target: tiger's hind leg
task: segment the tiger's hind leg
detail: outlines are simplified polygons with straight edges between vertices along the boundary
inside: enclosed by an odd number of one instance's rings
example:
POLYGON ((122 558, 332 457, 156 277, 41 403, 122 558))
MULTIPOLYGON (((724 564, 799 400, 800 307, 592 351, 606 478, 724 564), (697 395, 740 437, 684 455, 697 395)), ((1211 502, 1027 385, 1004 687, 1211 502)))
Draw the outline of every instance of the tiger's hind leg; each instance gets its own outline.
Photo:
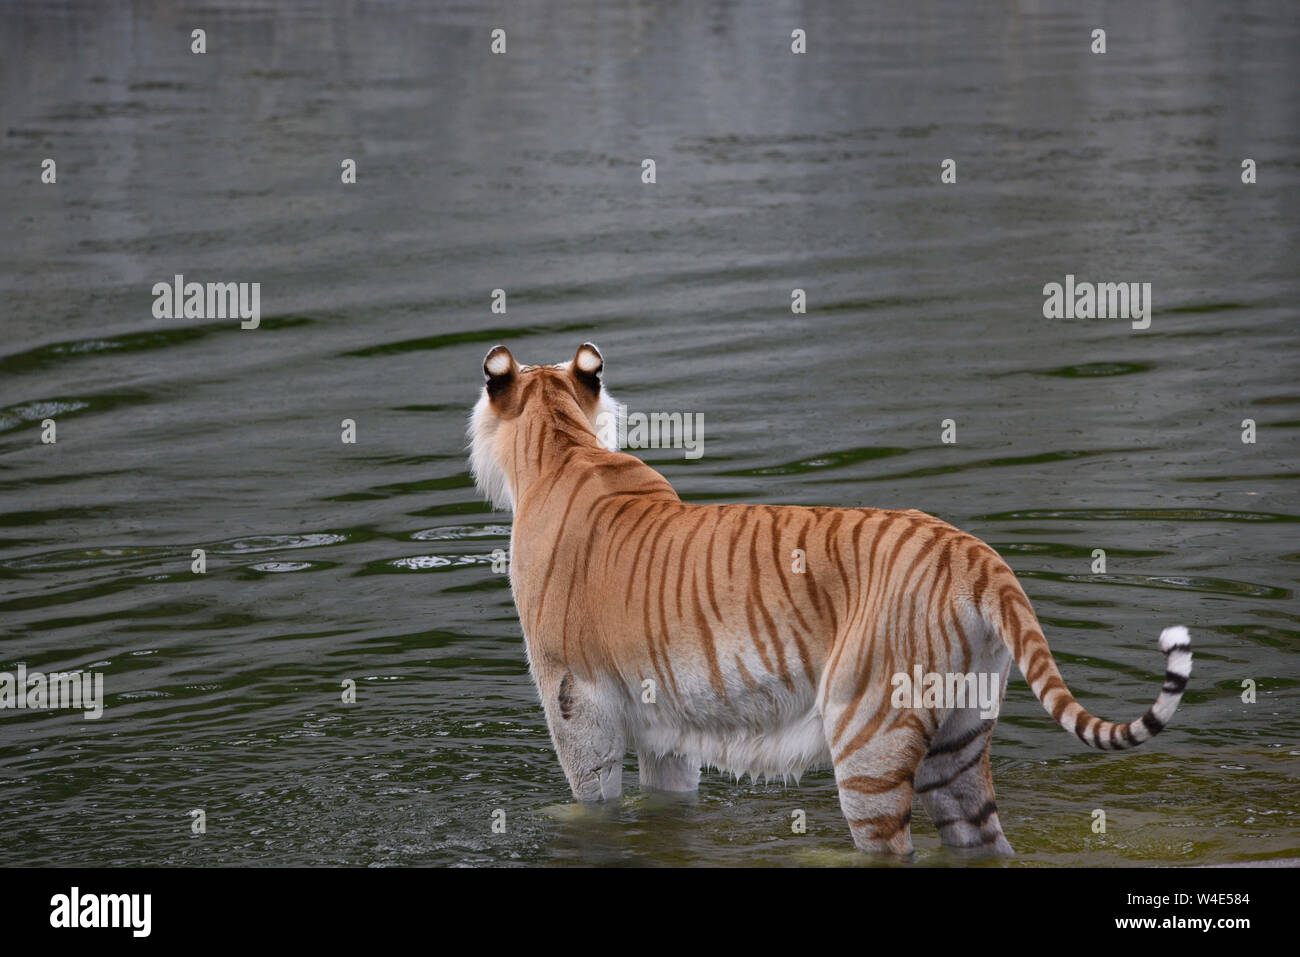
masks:
POLYGON ((998 816, 989 758, 995 719, 981 719, 976 709, 962 709, 951 713, 941 726, 916 775, 915 790, 938 830, 943 845, 950 849, 980 854, 1011 855, 1014 851, 1003 833, 998 816))
POLYGON ((642 788, 669 792, 688 793, 697 791, 700 779, 700 762, 685 755, 658 755, 638 750, 639 772, 640 784, 642 788))
POLYGON ((913 779, 928 742, 928 736, 922 722, 913 716, 881 729, 861 740, 850 731, 842 734, 838 745, 834 739, 842 717, 836 709, 830 709, 824 723, 832 754, 841 807, 857 847, 867 853, 912 856, 913 850, 910 828, 913 794, 913 779))

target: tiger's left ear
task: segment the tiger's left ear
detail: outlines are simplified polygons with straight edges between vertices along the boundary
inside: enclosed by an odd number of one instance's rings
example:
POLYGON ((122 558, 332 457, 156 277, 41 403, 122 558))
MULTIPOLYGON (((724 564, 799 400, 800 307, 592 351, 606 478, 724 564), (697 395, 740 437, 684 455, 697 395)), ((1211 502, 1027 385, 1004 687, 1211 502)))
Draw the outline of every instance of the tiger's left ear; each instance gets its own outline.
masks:
POLYGON ((513 386, 519 371, 519 366, 507 348, 501 344, 491 349, 485 358, 483 368, 487 392, 490 398, 498 400, 513 386))
POLYGON ((571 370, 574 377, 579 383, 594 395, 598 395, 601 389, 601 377, 603 370, 603 359, 598 349, 592 343, 588 342, 580 346, 573 361, 571 370))

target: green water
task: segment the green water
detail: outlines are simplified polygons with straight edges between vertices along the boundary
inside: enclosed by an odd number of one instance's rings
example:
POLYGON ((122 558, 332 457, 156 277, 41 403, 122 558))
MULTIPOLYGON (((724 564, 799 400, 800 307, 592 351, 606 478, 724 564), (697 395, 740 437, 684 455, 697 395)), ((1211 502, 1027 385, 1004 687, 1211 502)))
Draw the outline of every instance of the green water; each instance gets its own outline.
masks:
MULTIPOLYGON (((602 347, 610 390, 634 410, 703 412, 706 454, 695 462, 670 449, 643 452, 689 500, 923 508, 990 541, 1019 573, 1071 687, 1091 711, 1114 720, 1139 717, 1160 685, 1159 629, 1187 624, 1196 655, 1192 682, 1168 731, 1121 756, 1089 752, 1055 726, 1014 675, 992 748, 1000 815, 1020 865, 1217 864, 1299 855, 1300 669, 1297 299, 1297 15, 1289 4, 1107 6, 1108 54, 1087 52, 1093 21, 1071 4, 816 5, 793 13, 776 4, 280 9, 216 2, 191 17, 165 5, 10 7, 0 44, 0 671, 88 669, 105 675, 106 713, 0 711, 0 865, 858 864, 828 771, 787 787, 707 774, 695 802, 640 795, 630 757, 625 800, 596 810, 572 806, 527 671, 508 585, 490 557, 509 542, 509 517, 482 504, 467 474, 463 430, 487 348, 502 340, 522 362, 565 361, 585 338, 602 347), (262 283, 262 323, 153 319, 151 286, 173 277, 262 283), (1117 320, 1044 320, 1042 286, 1065 277, 1153 283, 1151 328, 1117 320), (508 28, 509 55, 488 55, 488 32, 508 28), (787 53, 791 26, 808 30, 809 54, 787 53), (39 184, 43 157, 58 158, 58 185, 39 184), (207 28, 209 53, 189 53, 189 30, 207 28), (1259 161, 1259 183, 1240 184, 1241 157, 1259 161), (957 185, 938 184, 943 158, 958 159, 957 185), (339 183, 342 158, 358 160, 357 184, 339 183), (790 314, 794 287, 808 290, 808 314, 790 314), (657 184, 639 182, 644 157, 657 159, 657 184), (490 312, 492 289, 508 290, 507 314, 490 312), (207 574, 190 572, 192 549, 207 550, 207 574), (57 420, 57 444, 41 444, 43 419, 57 420), (357 422, 357 443, 340 442, 342 419, 357 422), (205 810, 207 833, 191 834, 191 810, 205 810), (1241 443, 1244 418, 1257 420, 1258 441, 1241 443), (792 834, 791 811, 807 813, 808 833, 792 834)), ((914 823, 919 865, 951 863, 919 806, 914 823)))

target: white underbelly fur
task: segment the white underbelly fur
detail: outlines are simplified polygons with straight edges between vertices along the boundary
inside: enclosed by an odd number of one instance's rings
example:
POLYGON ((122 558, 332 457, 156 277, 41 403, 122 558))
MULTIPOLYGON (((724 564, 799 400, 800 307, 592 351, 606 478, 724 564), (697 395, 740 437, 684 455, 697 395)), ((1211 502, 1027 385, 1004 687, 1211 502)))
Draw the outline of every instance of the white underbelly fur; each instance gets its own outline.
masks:
POLYGON ((677 729, 656 725, 636 729, 635 747, 657 755, 687 755, 702 764, 739 777, 749 775, 759 779, 798 780, 802 773, 812 766, 829 766, 830 758, 820 715, 813 709, 800 718, 782 726, 763 730, 739 727, 720 731, 686 728, 677 729))
POLYGON ((780 686, 769 686, 764 694, 756 695, 728 680, 728 703, 723 706, 706 682, 682 682, 683 696, 651 705, 634 703, 629 710, 627 727, 631 746, 658 756, 686 755, 705 767, 711 767, 736 776, 798 781, 800 775, 812 766, 830 766, 831 760, 815 689, 807 687, 791 692, 780 686))

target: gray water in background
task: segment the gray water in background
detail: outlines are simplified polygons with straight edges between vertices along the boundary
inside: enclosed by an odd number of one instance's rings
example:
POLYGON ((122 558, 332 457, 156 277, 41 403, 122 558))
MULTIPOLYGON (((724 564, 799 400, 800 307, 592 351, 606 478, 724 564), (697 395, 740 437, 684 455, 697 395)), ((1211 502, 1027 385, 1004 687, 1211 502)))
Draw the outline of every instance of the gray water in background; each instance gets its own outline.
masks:
MULTIPOLYGON (((508 585, 489 558, 508 543, 509 517, 482 505, 467 474, 463 430, 487 348, 505 341, 523 362, 563 362, 588 338, 602 348, 610 390, 633 409, 704 413, 705 457, 644 451, 688 500, 919 507, 989 540, 1020 574, 1072 690, 1098 715, 1137 718, 1159 688, 1158 630, 1187 623, 1198 658, 1180 714, 1157 742, 1120 756, 1087 752, 1053 724, 1014 674, 992 750, 1002 820, 1022 865, 1220 863, 1300 854, 1295 780, 1300 769, 1297 308, 1297 13, 1293 3, 1107 5, 1094 17, 1069 4, 650 3, 304 7, 216 2, 186 13, 169 4, 6 4, 0 18, 0 669, 103 671, 108 708, 99 722, 63 712, 0 711, 0 864, 858 864, 828 771, 786 788, 708 774, 695 804, 641 796, 629 758, 626 800, 597 811, 572 806, 528 675, 508 585), (1042 286, 1070 273, 1083 280, 1151 282, 1156 312, 1144 333, 1121 320, 1044 320, 1042 286), (233 320, 154 320, 150 287, 179 273, 198 281, 261 282, 262 328, 243 332, 233 320), (487 52, 494 26, 508 30, 508 55, 487 52), (808 55, 788 52, 793 27, 808 31, 808 55), (39 184, 44 157, 58 160, 58 185, 39 184), (1259 162, 1258 185, 1239 182, 1243 157, 1259 162), (792 288, 807 289, 808 315, 790 314, 792 288), (1108 53, 1088 52, 1093 27, 1107 28, 1108 53), (207 29, 207 55, 189 53, 192 28, 207 29), (189 573, 193 548, 208 550, 208 574, 189 573), (340 681, 357 680, 359 703, 340 704, 340 681), (339 183, 342 158, 358 161, 357 184, 339 183), (938 183, 945 157, 957 159, 957 185, 938 183), (792 809, 807 811, 809 834, 790 834, 792 809), (58 420, 57 445, 40 444, 44 418, 58 420), (340 443, 342 419, 357 421, 358 444, 340 443), (644 157, 657 160, 657 184, 639 182, 644 157), (939 442, 944 418, 957 420, 957 445, 939 442), (1242 419, 1258 421, 1258 443, 1240 442, 1242 419), (194 808, 207 812, 207 835, 189 833, 194 808), (488 309, 496 287, 508 291, 507 315, 488 309), (1259 683, 1258 704, 1240 701, 1243 679, 1259 683), (1107 574, 1090 573, 1094 548, 1106 549, 1107 574), (1094 808, 1107 810, 1107 833, 1090 830, 1094 808)), ((922 862, 951 863, 919 810, 914 834, 922 862)))

